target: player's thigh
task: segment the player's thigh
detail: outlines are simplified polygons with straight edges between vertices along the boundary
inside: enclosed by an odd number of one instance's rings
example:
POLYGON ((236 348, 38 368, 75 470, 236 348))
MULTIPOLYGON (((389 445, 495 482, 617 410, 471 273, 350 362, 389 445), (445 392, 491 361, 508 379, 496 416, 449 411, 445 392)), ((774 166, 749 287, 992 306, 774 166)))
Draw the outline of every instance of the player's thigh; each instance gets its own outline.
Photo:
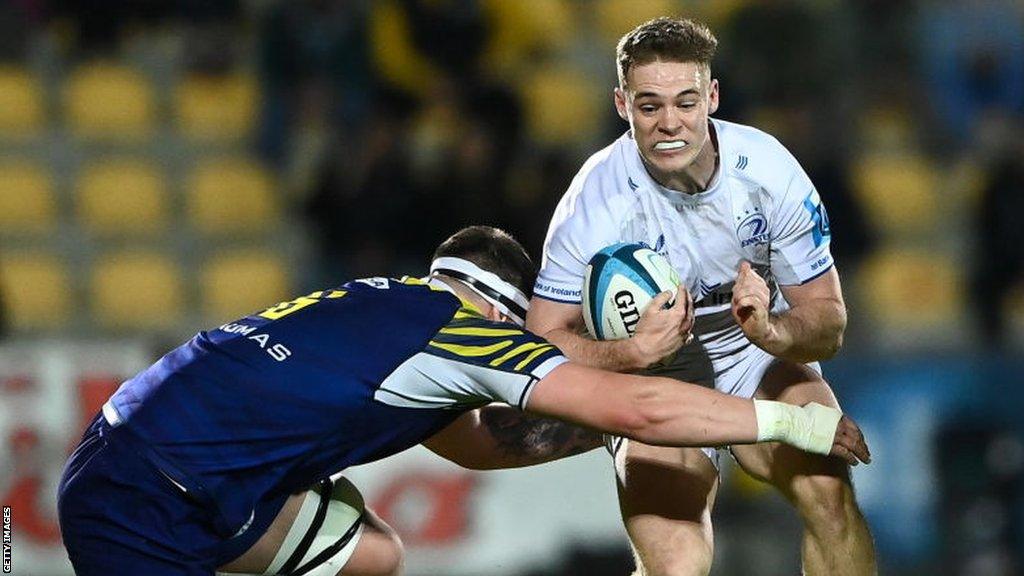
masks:
MULTIPOLYGON (((849 475, 847 465, 840 459, 808 453, 787 445, 772 443, 733 446, 732 451, 738 463, 751 475, 774 485, 792 500, 795 495, 793 490, 800 490, 800 483, 829 482, 828 478, 836 478, 847 484, 849 475)), ((838 402, 830 387, 816 370, 807 365, 776 359, 767 369, 755 394, 756 398, 781 401, 796 405, 803 405, 811 401, 838 408, 838 402)))
POLYGON ((710 564, 713 543, 711 513, 718 485, 718 470, 707 453, 699 448, 675 448, 651 446, 627 440, 616 453, 616 467, 621 514, 635 550, 649 573, 691 573, 685 569, 677 570, 673 568, 683 561, 699 567, 710 564))

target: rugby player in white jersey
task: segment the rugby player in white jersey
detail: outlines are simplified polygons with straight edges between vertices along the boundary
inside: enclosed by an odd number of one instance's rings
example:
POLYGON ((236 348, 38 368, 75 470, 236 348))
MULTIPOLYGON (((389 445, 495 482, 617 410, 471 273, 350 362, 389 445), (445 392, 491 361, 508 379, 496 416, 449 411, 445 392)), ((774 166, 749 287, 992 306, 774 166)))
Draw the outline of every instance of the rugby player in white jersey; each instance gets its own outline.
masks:
MULTIPOLYGON (((753 128, 710 118, 719 104, 719 87, 709 68, 718 42, 704 24, 662 17, 639 26, 621 39, 617 51, 618 82, 613 103, 631 130, 585 162, 552 216, 526 327, 557 345, 572 360, 615 371, 646 371, 706 385, 734 395, 777 400, 799 405, 814 402, 839 407, 816 362, 833 356, 841 346, 847 316, 838 276, 830 252, 828 219, 816 189, 793 156, 773 137, 753 128), (630 340, 596 341, 583 337, 580 292, 588 259, 606 245, 622 242, 643 242, 669 258, 697 303, 692 335, 685 315, 672 309, 646 313, 630 340)), ((634 548, 639 573, 650 576, 708 574, 713 557, 712 510, 718 486, 717 454, 713 449, 657 447, 613 437, 609 444, 614 454, 623 519, 634 548)), ((736 460, 747 472, 774 485, 794 506, 805 524, 802 546, 804 572, 809 575, 875 574, 877 570, 871 533, 856 503, 847 464, 840 459, 802 453, 778 444, 732 447, 736 460)))

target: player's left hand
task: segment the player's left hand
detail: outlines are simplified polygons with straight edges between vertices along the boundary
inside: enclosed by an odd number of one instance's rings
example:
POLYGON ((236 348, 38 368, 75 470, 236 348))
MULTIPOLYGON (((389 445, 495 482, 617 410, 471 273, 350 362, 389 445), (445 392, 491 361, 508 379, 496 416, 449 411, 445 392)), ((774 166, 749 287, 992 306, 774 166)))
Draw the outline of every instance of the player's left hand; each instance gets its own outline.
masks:
POLYGON ((751 342, 763 349, 771 338, 774 330, 769 313, 770 299, 770 293, 767 283, 751 266, 749 262, 743 261, 740 266, 733 290, 732 305, 732 314, 744 333, 751 342))

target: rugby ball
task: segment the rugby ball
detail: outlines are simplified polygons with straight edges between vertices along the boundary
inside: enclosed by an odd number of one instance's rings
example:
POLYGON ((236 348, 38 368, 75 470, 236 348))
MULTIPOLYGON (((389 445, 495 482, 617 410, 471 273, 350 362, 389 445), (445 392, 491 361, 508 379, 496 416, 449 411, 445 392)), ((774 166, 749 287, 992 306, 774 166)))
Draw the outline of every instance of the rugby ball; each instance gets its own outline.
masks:
POLYGON ((642 313, 657 294, 669 290, 675 291, 680 283, 680 277, 665 257, 638 243, 620 243, 603 248, 592 257, 586 269, 582 294, 582 308, 585 324, 591 336, 598 340, 613 340, 624 339, 632 336, 642 313))

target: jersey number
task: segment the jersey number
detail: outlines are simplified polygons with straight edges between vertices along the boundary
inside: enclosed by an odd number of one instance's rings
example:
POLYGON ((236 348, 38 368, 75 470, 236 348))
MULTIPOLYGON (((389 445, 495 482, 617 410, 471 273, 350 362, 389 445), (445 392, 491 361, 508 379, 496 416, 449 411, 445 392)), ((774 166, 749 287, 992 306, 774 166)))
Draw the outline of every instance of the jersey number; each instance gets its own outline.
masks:
POLYGON ((339 298, 344 296, 347 292, 343 290, 332 290, 328 291, 320 291, 314 292, 306 296, 302 296, 290 301, 280 303, 265 310, 257 315, 261 317, 272 320, 276 320, 288 315, 301 309, 319 302, 323 299, 339 298))

